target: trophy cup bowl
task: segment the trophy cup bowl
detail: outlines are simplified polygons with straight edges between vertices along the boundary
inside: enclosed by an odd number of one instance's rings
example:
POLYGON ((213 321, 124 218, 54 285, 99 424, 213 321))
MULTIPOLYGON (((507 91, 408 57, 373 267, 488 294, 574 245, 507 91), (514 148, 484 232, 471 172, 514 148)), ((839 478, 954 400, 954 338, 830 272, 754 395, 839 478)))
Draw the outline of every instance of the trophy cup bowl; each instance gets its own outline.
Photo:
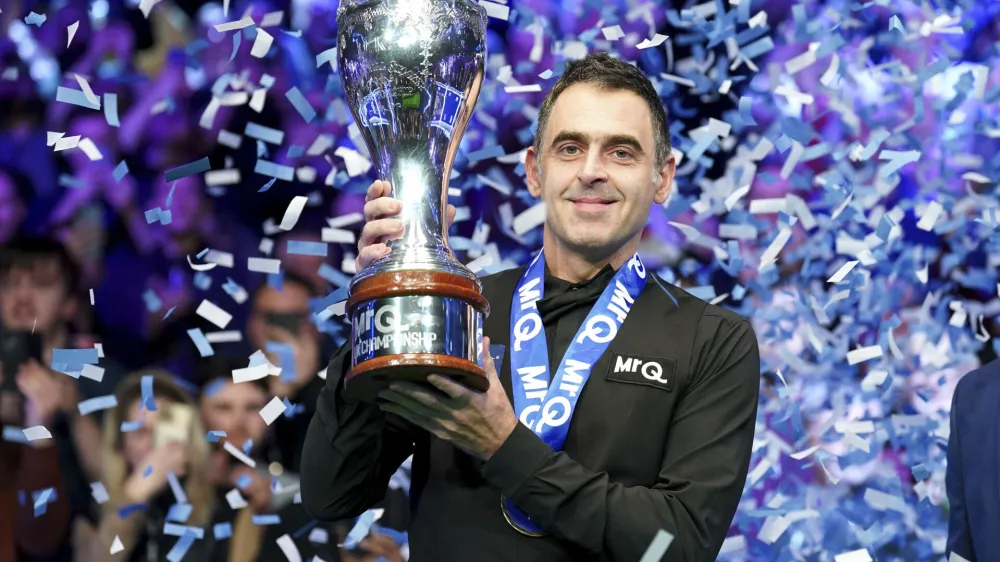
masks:
POLYGON ((400 201, 404 235, 387 243, 391 252, 357 273, 350 283, 346 311, 351 323, 351 367, 345 378, 345 394, 352 399, 373 402, 380 390, 395 381, 423 382, 429 374, 445 375, 472 389, 486 390, 489 385, 481 360, 483 322, 490 309, 477 276, 456 259, 447 239, 446 211, 448 183, 461 138, 472 114, 484 77, 486 53, 486 10, 470 0, 342 0, 337 10, 338 66, 346 98, 369 151, 379 178, 390 182, 393 197, 400 201))

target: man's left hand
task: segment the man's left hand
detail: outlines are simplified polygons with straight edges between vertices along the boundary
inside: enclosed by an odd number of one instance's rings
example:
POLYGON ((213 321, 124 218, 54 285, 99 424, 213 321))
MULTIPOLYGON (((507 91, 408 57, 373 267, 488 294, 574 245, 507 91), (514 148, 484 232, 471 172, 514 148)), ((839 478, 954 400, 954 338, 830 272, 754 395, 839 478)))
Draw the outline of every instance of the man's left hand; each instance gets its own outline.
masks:
POLYGON ((66 411, 74 404, 76 395, 74 381, 69 377, 55 372, 43 366, 34 359, 21 366, 17 376, 17 385, 26 398, 25 427, 50 424, 55 413, 60 410, 66 411))
POLYGON ((445 394, 436 393, 419 385, 405 382, 394 383, 378 394, 383 401, 379 406, 383 411, 396 414, 474 456, 487 461, 500 447, 516 427, 518 420, 497 374, 489 349, 489 338, 483 338, 483 363, 489 382, 489 388, 485 393, 473 390, 440 375, 432 375, 426 380, 445 394))

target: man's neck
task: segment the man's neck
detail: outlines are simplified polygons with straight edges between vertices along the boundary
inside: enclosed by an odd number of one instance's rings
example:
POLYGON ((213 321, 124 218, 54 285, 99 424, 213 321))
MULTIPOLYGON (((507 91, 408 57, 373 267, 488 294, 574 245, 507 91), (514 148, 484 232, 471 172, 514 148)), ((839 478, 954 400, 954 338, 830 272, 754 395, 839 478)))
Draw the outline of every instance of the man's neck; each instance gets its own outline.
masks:
POLYGON ((638 250, 639 236, 633 238, 613 252, 604 254, 586 255, 573 250, 558 242, 547 229, 543 237, 543 247, 545 254, 545 262, 551 274, 560 279, 573 283, 580 283, 591 279, 599 273, 605 266, 610 265, 616 271, 626 263, 638 250))

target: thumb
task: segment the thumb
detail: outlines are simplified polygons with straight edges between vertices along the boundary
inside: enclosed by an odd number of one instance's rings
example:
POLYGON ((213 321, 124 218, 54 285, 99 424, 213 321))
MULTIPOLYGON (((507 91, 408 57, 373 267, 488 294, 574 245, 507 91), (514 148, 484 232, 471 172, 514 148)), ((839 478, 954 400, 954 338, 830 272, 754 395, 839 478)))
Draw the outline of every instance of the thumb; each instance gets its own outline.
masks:
POLYGON ((489 378, 498 380, 498 374, 491 351, 491 341, 489 337, 483 337, 483 366, 489 378))

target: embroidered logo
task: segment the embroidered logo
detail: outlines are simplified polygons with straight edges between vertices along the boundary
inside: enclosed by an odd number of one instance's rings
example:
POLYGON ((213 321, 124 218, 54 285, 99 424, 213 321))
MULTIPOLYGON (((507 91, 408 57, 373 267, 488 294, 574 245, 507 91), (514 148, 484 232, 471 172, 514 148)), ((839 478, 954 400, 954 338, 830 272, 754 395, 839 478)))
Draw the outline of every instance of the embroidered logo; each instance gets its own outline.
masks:
POLYGON ((670 391, 673 387, 673 378, 676 364, 675 360, 667 358, 653 358, 635 355, 614 355, 607 378, 614 381, 653 386, 670 391))

